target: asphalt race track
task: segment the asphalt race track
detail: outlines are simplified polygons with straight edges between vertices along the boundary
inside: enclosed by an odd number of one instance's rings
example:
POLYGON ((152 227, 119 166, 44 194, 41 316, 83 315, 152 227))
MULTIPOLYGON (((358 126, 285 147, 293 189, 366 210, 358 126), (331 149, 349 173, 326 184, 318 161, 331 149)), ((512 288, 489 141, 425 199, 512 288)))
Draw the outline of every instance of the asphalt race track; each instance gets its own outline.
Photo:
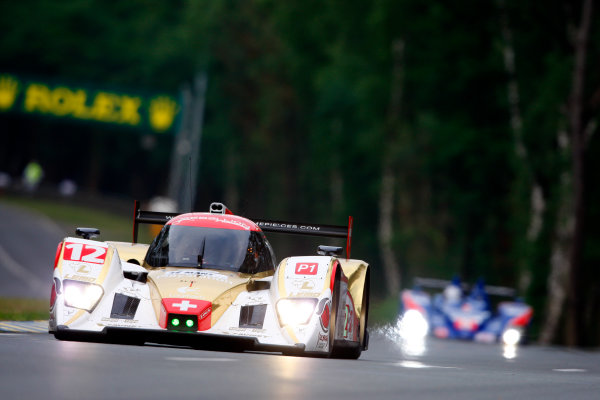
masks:
POLYGON ((65 236, 73 235, 73 232, 66 232, 44 216, 25 211, 19 208, 0 203, 0 273, 2 277, 0 281, 0 297, 19 297, 43 299, 49 299, 52 277, 52 268, 57 245, 65 236))
MULTIPOLYGON (((4 322, 0 325, 0 398, 4 400, 21 399, 339 399, 347 400, 358 399, 594 399, 600 398, 600 352, 529 346, 505 348, 499 345, 433 340, 411 343, 402 342, 393 327, 372 329, 370 347, 358 360, 319 359, 260 353, 219 352, 148 344, 142 346, 60 341, 46 333, 37 333, 45 323, 16 324, 4 322)), ((46 298, 56 244, 64 233, 46 221, 0 203, 0 216, 3 220, 0 231, 0 297, 13 296, 21 288, 23 295, 46 298)))
POLYGON ((318 359, 267 354, 218 352, 152 345, 139 346, 59 341, 47 334, 18 334, 2 333, 0 337, 0 352, 2 359, 0 370, 0 392, 3 399, 310 399, 597 399, 600 392, 600 354, 529 346, 517 350, 516 358, 506 359, 500 346, 457 342, 430 341, 425 355, 417 357, 403 354, 402 348, 381 333, 374 334, 370 349, 357 360, 318 359))

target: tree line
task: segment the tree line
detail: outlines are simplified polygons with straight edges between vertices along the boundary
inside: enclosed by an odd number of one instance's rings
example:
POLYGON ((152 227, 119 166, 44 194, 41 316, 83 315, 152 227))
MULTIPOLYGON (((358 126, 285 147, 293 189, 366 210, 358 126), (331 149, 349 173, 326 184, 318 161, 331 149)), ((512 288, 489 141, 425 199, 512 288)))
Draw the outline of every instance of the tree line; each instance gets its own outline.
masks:
MULTIPOLYGON (((3 71, 176 93, 202 72, 208 77, 202 143, 199 153, 197 207, 218 199, 242 213, 277 219, 337 223, 352 213, 356 222, 353 254, 369 261, 374 268, 373 295, 377 298, 394 296, 416 276, 484 278, 491 284, 515 286, 535 308, 535 337, 546 344, 597 345, 600 339, 597 316, 600 299, 598 203, 600 191, 593 185, 599 149, 596 132, 600 89, 598 9, 591 0, 496 1, 336 0, 328 1, 212 0, 157 2, 51 1, 33 0, 23 3, 6 2, 0 5, 0 22, 6 27, 0 47, 0 67, 3 71)), ((169 138, 140 139, 139 134, 89 125, 72 125, 49 120, 37 121, 0 113, 6 145, 0 152, 0 170, 17 171, 32 153, 45 162, 48 179, 71 172, 87 190, 148 198, 166 191, 172 142, 169 138), (72 172, 72 157, 83 159, 81 171, 72 172), (70 147, 56 145, 66 142, 78 144, 70 147)))

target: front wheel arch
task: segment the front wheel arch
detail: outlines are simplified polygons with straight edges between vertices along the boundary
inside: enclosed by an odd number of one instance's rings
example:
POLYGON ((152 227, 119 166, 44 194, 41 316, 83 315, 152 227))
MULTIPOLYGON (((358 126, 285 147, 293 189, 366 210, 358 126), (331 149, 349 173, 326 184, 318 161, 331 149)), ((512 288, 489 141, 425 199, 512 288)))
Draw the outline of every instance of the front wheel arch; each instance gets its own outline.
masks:
POLYGON ((360 328, 361 350, 368 350, 369 335, 368 330, 368 320, 370 292, 370 271, 371 270, 367 269, 365 278, 361 309, 360 322, 360 328))
POLYGON ((328 357, 334 357, 335 351, 335 339, 337 324, 337 319, 339 304, 340 278, 341 279, 340 271, 341 269, 339 266, 335 269, 334 282, 332 290, 331 299, 330 324, 329 322, 329 348, 328 357))
MULTIPOLYGON (((341 341, 336 345, 334 340, 331 350, 330 348, 330 357, 344 359, 358 359, 363 351, 361 350, 366 350, 368 346, 368 332, 367 328, 368 320, 369 296, 370 288, 370 275, 369 270, 367 270, 364 284, 363 295, 361 301, 361 309, 359 331, 359 341, 354 343, 353 342, 341 341)), ((336 280, 336 282, 339 288, 339 282, 336 280)), ((339 289, 338 290, 338 298, 339 296, 339 289)))

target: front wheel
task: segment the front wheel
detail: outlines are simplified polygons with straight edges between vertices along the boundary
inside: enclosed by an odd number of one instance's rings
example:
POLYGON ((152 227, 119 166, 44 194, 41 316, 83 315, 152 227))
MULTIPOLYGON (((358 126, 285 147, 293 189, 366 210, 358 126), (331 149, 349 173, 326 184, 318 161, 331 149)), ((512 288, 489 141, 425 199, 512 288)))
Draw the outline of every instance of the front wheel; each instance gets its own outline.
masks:
POLYGON ((367 350, 368 346, 368 332, 367 327, 368 319, 369 297, 370 283, 369 274, 367 273, 364 285, 361 303, 360 321, 359 328, 359 341, 357 342, 340 341, 337 343, 334 342, 333 350, 330 357, 344 359, 357 359, 361 356, 362 350, 367 350))

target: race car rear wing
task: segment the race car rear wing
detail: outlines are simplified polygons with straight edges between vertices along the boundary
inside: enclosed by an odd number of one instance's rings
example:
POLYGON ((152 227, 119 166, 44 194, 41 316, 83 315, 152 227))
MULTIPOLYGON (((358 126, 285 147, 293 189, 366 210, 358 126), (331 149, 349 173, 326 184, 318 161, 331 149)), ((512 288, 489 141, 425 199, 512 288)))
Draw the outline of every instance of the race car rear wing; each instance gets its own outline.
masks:
MULTIPOLYGON (((277 221, 248 218, 257 224, 263 232, 269 232, 295 234, 317 236, 346 238, 346 257, 350 259, 353 218, 349 215, 348 226, 343 226, 315 224, 277 221)), ((134 204, 133 233, 133 243, 137 243, 138 236, 139 223, 163 225, 181 213, 176 213, 149 211, 141 210, 140 203, 137 199, 134 204)), ((221 203, 213 203, 210 208, 210 212, 224 214, 234 214, 221 203)))
MULTIPOLYGON (((438 279, 417 277, 414 280, 414 284, 421 287, 425 288, 429 288, 442 289, 451 283, 451 281, 438 279)), ((487 294, 491 295, 500 296, 512 297, 516 296, 516 290, 513 288, 489 285, 485 285, 484 288, 487 294)), ((464 291, 468 291, 471 287, 465 283, 461 283, 461 286, 464 291)))
POLYGON ((134 204, 133 227, 133 238, 132 242, 137 244, 138 238, 138 229, 140 223, 162 225, 166 224, 169 220, 175 217, 181 213, 160 212, 141 210, 139 201, 135 200, 134 204))
POLYGON ((253 221, 265 232, 269 232, 295 234, 315 236, 331 237, 346 238, 346 258, 350 259, 353 217, 349 215, 348 226, 328 225, 291 222, 276 221, 260 219, 250 219, 253 221))

